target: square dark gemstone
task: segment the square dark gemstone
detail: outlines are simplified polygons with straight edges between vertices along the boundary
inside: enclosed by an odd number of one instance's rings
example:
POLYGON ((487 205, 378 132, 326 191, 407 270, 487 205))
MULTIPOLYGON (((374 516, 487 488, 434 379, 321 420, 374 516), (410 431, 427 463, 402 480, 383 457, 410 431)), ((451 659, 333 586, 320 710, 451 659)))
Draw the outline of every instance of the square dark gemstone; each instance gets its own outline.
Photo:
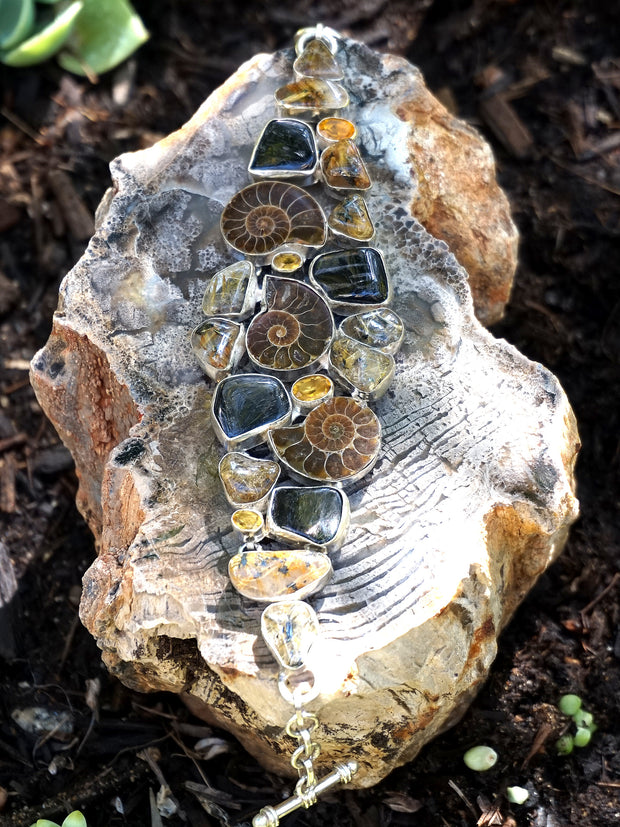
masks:
POLYGON ((278 421, 291 410, 290 400, 282 383, 276 378, 264 375, 252 374, 240 374, 229 377, 218 384, 213 400, 213 414, 227 438, 237 438, 278 421))
POLYGON ((324 292, 331 301, 345 303, 365 305, 382 304, 388 299, 389 287, 387 275, 381 254, 372 247, 361 247, 356 249, 329 252, 316 257, 312 264, 312 278, 324 292))
POLYGON ((250 166, 250 172, 258 175, 269 173, 283 172, 287 173, 300 172, 312 173, 317 163, 317 148, 312 130, 306 123, 292 119, 277 119, 268 122, 255 147, 250 166))
POLYGON ((327 486, 315 487, 298 487, 284 486, 274 490, 270 507, 271 517, 278 528, 291 532, 318 544, 327 544, 333 540, 341 523, 343 508, 342 494, 336 489, 327 486))

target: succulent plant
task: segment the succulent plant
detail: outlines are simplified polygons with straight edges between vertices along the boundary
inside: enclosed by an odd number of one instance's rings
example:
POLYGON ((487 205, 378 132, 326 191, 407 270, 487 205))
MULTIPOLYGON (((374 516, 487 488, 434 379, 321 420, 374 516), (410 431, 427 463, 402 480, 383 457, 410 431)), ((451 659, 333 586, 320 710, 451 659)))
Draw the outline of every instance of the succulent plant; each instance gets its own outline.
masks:
POLYGON ((139 16, 127 0, 32 0, 0 0, 0 61, 10 66, 19 67, 34 65, 56 55, 61 66, 69 71, 92 78, 115 67, 124 60, 148 38, 148 34, 139 16))
POLYGON ((39 819, 30 827, 87 827, 87 823, 85 817, 79 810, 75 810, 68 815, 64 820, 61 825, 46 819, 39 819))

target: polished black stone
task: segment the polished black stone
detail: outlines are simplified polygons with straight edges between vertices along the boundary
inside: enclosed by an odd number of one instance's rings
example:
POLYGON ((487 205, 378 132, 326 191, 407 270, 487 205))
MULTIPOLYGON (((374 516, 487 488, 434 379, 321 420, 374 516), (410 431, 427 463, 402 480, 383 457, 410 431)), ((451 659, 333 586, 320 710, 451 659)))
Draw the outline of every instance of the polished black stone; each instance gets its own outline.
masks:
POLYGON ((255 148, 250 165, 250 171, 255 174, 268 173, 275 174, 279 171, 284 173, 305 172, 312 173, 317 163, 317 151, 312 129, 305 123, 292 119, 271 120, 266 126, 255 148))
POLYGON ((336 302, 365 305, 379 305, 387 300, 389 291, 387 275, 380 252, 367 246, 354 249, 329 252, 316 257, 312 265, 312 277, 323 290, 330 300, 336 302))
POLYGON ((343 502, 341 492, 328 486, 314 487, 292 487, 284 486, 273 491, 270 509, 271 518, 278 527, 292 532, 317 544, 329 543, 335 537, 342 518, 343 502))
POLYGON ((223 432, 229 438, 235 438, 264 427, 279 420, 290 411, 291 403, 284 387, 280 381, 273 377, 255 374, 240 374, 225 379, 218 384, 213 400, 213 413, 223 432))

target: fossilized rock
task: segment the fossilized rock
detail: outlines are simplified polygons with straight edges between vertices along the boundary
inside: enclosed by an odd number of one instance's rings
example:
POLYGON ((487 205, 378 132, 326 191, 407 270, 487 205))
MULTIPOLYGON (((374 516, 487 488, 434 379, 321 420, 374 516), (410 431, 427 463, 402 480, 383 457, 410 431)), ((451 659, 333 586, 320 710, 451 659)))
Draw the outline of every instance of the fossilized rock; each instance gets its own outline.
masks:
MULTIPOLYGON (((466 274, 444 243, 429 235, 410 213, 410 206, 434 220, 450 214, 475 216, 462 237, 449 224, 434 228, 474 261, 485 261, 490 247, 501 251, 488 282, 474 289, 486 315, 496 314, 507 292, 498 273, 510 273, 514 262, 514 233, 503 198, 493 181, 490 154, 470 130, 446 116, 423 88, 419 74, 401 60, 377 55, 348 40, 340 57, 373 186, 367 198, 395 289, 394 308, 405 321, 406 333, 392 388, 374 407, 383 424, 383 450, 375 470, 351 491, 352 526, 345 546, 332 556, 335 577, 312 601, 319 615, 323 639, 318 670, 322 693, 313 706, 321 721, 322 765, 354 756, 362 766, 353 784, 370 785, 407 760, 461 714, 484 679, 495 654, 498 635, 525 594, 560 551, 577 510, 571 474, 578 444, 573 414, 554 376, 487 332, 476 320, 466 274), (474 214, 486 191, 489 241, 474 214), (441 178, 447 183, 431 204, 422 190, 441 178), (408 152, 424 145, 429 153, 427 171, 408 152), (420 112, 426 112, 423 129, 415 126, 420 112)), ((277 669, 259 635, 260 608, 233 591, 225 569, 236 544, 229 527, 230 510, 216 474, 221 452, 210 425, 209 406, 213 385, 203 376, 190 350, 189 331, 203 319, 200 303, 209 275, 234 260, 219 236, 222 206, 247 182, 246 166, 254 139, 272 112, 272 91, 291 77, 292 54, 288 52, 252 60, 211 97, 183 129, 146 151, 123 156, 112 164, 114 184, 99 209, 96 234, 83 258, 65 279, 50 341, 33 359, 32 378, 39 399, 75 458, 80 483, 79 504, 97 539, 99 555, 84 577, 81 618, 97 640, 107 665, 124 683, 143 691, 164 689, 182 694, 195 713, 230 730, 268 767, 287 773, 291 746, 281 731, 291 712, 277 690, 277 669)))

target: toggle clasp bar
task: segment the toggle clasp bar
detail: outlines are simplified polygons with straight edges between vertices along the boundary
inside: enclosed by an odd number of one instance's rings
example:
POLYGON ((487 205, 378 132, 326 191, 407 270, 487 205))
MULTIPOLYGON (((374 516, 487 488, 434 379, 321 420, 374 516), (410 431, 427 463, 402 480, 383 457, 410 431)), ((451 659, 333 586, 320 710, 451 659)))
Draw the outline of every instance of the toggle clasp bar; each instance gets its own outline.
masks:
POLYGON ((287 799, 275 807, 269 806, 264 807, 253 819, 252 823, 253 827, 278 827, 281 818, 302 807, 308 808, 314 804, 319 796, 339 783, 345 784, 350 782, 353 776, 359 769, 358 763, 352 760, 342 764, 338 764, 330 774, 325 777, 302 795, 298 794, 287 799))

